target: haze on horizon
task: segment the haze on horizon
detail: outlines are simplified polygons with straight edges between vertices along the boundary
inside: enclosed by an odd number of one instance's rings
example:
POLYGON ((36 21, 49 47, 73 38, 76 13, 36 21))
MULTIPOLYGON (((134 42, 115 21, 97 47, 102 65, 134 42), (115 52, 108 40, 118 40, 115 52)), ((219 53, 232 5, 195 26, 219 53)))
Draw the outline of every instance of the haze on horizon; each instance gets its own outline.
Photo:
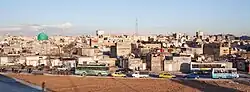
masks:
POLYGON ((97 28, 106 31, 104 32, 133 34, 135 31, 135 21, 137 17, 138 19, 139 34, 156 34, 160 33, 164 34, 174 32, 180 32, 190 34, 194 34, 196 30, 200 29, 201 30, 208 34, 229 33, 236 35, 250 35, 250 0, 24 0, 20 1, 12 0, 2 0, 0 3, 0 29, 1 35, 7 33, 11 34, 34 35, 45 29, 49 35, 68 35, 93 34, 97 28))

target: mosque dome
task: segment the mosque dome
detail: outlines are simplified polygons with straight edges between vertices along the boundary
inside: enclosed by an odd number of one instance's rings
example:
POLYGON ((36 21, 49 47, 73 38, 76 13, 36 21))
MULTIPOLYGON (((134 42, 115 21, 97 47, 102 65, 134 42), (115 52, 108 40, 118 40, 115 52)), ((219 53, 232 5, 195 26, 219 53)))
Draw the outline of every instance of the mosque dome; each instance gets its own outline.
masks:
POLYGON ((37 37, 37 40, 41 41, 44 40, 48 40, 48 35, 43 32, 41 33, 39 33, 37 37))

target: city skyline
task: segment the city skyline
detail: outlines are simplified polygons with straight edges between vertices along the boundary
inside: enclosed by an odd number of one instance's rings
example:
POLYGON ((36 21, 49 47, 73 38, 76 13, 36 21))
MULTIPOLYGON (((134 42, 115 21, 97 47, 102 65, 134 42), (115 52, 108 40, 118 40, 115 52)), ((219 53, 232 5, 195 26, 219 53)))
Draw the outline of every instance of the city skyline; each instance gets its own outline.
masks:
POLYGON ((47 33, 52 35, 56 34, 67 35, 94 34, 95 30, 100 29, 108 33, 121 33, 132 34, 135 32, 136 18, 138 18, 138 22, 139 34, 156 34, 160 33, 164 34, 174 32, 180 32, 194 35, 194 32, 199 29, 208 34, 230 33, 236 35, 250 35, 250 27, 248 26, 250 23, 250 11, 249 13, 250 5, 250 1, 246 0, 237 1, 235 0, 202 0, 204 1, 194 0, 187 1, 181 0, 153 0, 155 1, 147 0, 124 0, 88 1, 84 0, 80 1, 53 0, 53 1, 48 0, 36 1, 29 0, 23 1, 5 0, 7 1, 0 1, 0 31, 2 34, 7 33, 13 34, 32 35, 37 34, 41 29, 45 29, 47 33))

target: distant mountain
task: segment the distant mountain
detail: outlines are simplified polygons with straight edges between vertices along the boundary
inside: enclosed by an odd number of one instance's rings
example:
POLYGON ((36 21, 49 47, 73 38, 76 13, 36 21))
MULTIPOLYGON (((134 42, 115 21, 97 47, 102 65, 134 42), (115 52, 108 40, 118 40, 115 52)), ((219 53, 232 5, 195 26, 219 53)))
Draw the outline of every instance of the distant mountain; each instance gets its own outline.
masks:
POLYGON ((242 36, 241 35, 240 40, 250 40, 250 37, 248 36, 242 36))

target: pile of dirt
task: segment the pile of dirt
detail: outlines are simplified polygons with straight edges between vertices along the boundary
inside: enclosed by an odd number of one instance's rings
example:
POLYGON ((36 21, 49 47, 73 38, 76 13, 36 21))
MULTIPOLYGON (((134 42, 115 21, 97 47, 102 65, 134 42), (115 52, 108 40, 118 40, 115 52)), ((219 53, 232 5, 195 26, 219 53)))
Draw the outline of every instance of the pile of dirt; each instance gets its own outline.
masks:
POLYGON ((62 76, 57 76, 35 75, 28 75, 14 74, 10 74, 7 76, 18 78, 37 85, 42 85, 42 82, 45 82, 45 86, 49 89, 55 92, 190 92, 209 91, 213 91, 217 92, 222 91, 222 92, 245 91, 250 91, 249 88, 250 86, 234 83, 232 84, 226 83, 219 81, 203 81, 181 80, 159 79, 146 79, 124 78, 113 78, 91 77, 84 77, 62 76))

